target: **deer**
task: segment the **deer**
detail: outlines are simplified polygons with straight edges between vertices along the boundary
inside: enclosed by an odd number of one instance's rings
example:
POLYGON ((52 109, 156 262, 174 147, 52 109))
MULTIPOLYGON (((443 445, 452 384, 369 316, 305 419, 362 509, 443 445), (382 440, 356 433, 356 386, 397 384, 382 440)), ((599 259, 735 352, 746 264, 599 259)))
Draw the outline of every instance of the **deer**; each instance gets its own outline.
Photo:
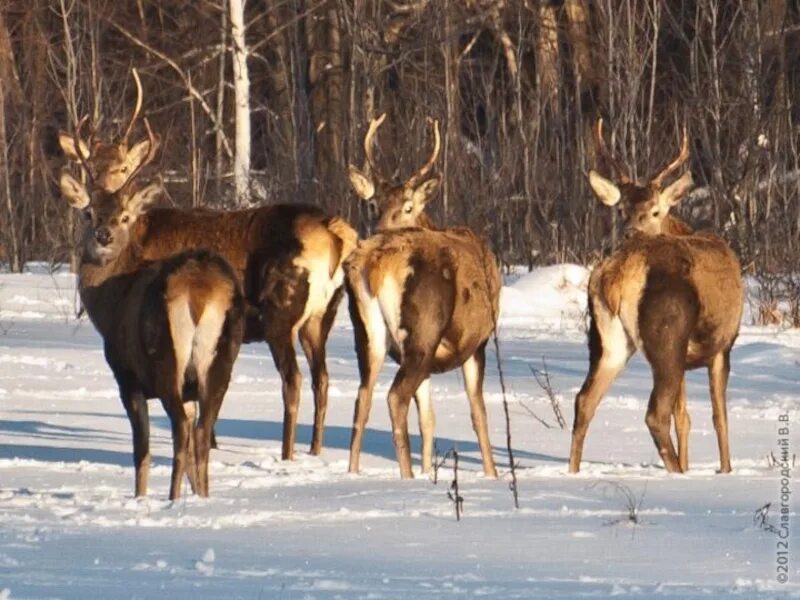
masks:
POLYGON ((433 151, 422 167, 402 184, 394 184, 377 169, 373 151, 374 136, 386 115, 371 120, 363 145, 372 177, 350 164, 349 177, 356 194, 371 208, 376 234, 361 242, 346 261, 346 283, 360 377, 351 438, 349 472, 358 473, 363 438, 372 403, 373 390, 387 353, 400 365, 388 393, 394 445, 402 479, 413 478, 408 429, 408 411, 412 395, 417 404, 422 442, 421 459, 422 473, 431 471, 435 417, 431 401, 430 375, 461 367, 473 422, 481 453, 485 476, 497 477, 489 436, 483 390, 486 344, 494 330, 499 310, 500 275, 494 255, 483 240, 466 227, 437 228, 423 210, 441 184, 438 175, 426 179, 436 161, 441 146, 437 120, 431 123, 434 141, 433 151))
POLYGON ((209 495, 208 466, 211 435, 229 384, 232 369, 244 335, 244 302, 237 275, 221 256, 207 250, 187 250, 159 260, 146 260, 135 234, 138 222, 163 191, 160 180, 140 188, 132 180, 113 193, 98 189, 91 192, 65 170, 60 177, 60 190, 68 205, 84 214, 83 234, 79 249, 79 295, 90 319, 103 340, 105 358, 115 378, 132 429, 136 498, 147 494, 150 461, 148 399, 159 398, 172 426, 173 456, 169 499, 179 499, 185 473, 195 493, 203 498, 209 495))
POLYGON ((731 350, 738 335, 743 305, 743 287, 739 260, 723 239, 713 233, 699 232, 668 212, 692 189, 692 177, 689 171, 667 186, 663 183, 689 159, 688 135, 684 128, 679 155, 645 184, 634 181, 624 166, 608 151, 603 136, 601 119, 594 130, 599 153, 606 158, 616 173, 616 183, 591 170, 588 175, 591 189, 605 206, 622 205, 627 229, 632 233, 614 253, 591 272, 588 289, 590 323, 588 340, 590 359, 590 369, 576 397, 569 472, 579 472, 585 434, 603 396, 637 349, 643 352, 652 369, 653 385, 645 420, 667 472, 688 471, 688 439, 691 422, 686 406, 685 371, 702 367, 708 368, 713 420, 718 443, 721 473, 731 472, 726 402, 731 350), (670 418, 675 420, 678 446, 677 455, 670 433, 670 418))
MULTIPOLYGON (((295 351, 298 339, 309 364, 315 405, 310 455, 319 455, 322 451, 329 385, 325 346, 344 292, 344 260, 357 244, 358 234, 344 219, 326 214, 321 208, 307 204, 276 204, 265 206, 227 211, 154 207, 140 217, 133 232, 145 260, 160 260, 186 249, 207 248, 219 254, 231 264, 243 289, 246 303, 246 321, 244 343, 263 341, 267 343, 281 378, 284 409, 281 454, 283 460, 293 460, 302 380, 295 351)), ((131 175, 153 160, 160 141, 144 119, 149 138, 127 149, 128 127, 122 143, 103 146, 88 143, 80 137, 80 123, 69 142, 62 141, 62 148, 68 157, 75 156, 95 186, 108 192, 130 180, 131 175), (114 155, 115 159, 106 163, 90 151, 93 147, 104 148, 105 155, 114 155)))

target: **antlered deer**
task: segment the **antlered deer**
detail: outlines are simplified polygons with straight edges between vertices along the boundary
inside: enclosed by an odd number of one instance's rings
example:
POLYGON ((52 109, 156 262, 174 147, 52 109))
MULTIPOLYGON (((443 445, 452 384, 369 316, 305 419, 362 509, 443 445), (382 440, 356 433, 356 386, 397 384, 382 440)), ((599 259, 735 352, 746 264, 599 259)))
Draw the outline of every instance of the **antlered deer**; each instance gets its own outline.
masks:
POLYGON ((136 496, 146 495, 150 458, 147 398, 159 398, 172 424, 173 462, 169 499, 179 498, 184 473, 188 474, 193 489, 200 497, 209 495, 208 466, 211 433, 222 403, 243 336, 244 303, 235 273, 221 257, 207 251, 186 251, 156 262, 144 259, 135 232, 140 218, 163 190, 159 181, 139 190, 132 181, 112 194, 98 189, 91 197, 85 187, 66 172, 60 178, 61 193, 72 207, 84 211, 86 218, 80 255, 79 284, 80 297, 93 324, 103 338, 105 356, 119 386, 120 396, 130 421, 133 435, 136 496), (199 407, 199 421, 194 422, 199 407))
MULTIPOLYGON (((245 342, 266 341, 281 377, 284 407, 282 459, 292 459, 300 396, 301 378, 295 354, 295 342, 299 339, 309 364, 314 395, 315 409, 311 454, 319 454, 322 448, 328 391, 325 345, 343 292, 344 260, 357 243, 357 234, 343 219, 329 216, 318 207, 300 204, 277 204, 256 208, 224 212, 202 209, 155 208, 142 215, 132 232, 141 248, 143 260, 159 260, 186 249, 207 248, 222 255, 233 267, 243 288, 250 315, 257 312, 258 318, 247 318, 245 342)), ((122 179, 123 167, 128 176, 152 160, 158 141, 148 126, 148 141, 138 143, 128 152, 126 142, 117 145, 117 160, 100 167, 93 167, 94 156, 83 152, 90 147, 75 134, 69 146, 77 149, 75 156, 101 188, 111 192, 122 179)))
POLYGON ((371 204, 376 217, 378 233, 362 242, 347 261, 347 287, 355 333, 360 379, 351 443, 350 472, 358 472, 362 441, 371 406, 373 390, 387 352, 400 366, 388 394, 394 442, 402 478, 413 478, 407 422, 410 400, 414 395, 418 407, 422 444, 422 471, 429 472, 432 462, 434 418, 430 395, 430 375, 461 367, 486 475, 496 477, 496 471, 489 439, 483 392, 486 344, 494 328, 499 308, 500 276, 494 256, 482 240, 469 229, 461 227, 436 229, 423 210, 439 185, 438 176, 424 180, 435 162, 440 148, 438 123, 433 123, 434 149, 425 165, 402 185, 394 185, 380 175, 375 166, 372 141, 385 115, 371 122, 364 142, 366 157, 378 183, 354 167, 350 167, 351 183, 360 197, 371 204))
POLYGON ((569 470, 574 473, 579 470, 587 428, 603 395, 636 350, 642 350, 651 366, 654 383, 645 420, 666 468, 669 472, 685 472, 688 468, 688 437, 690 424, 685 395, 685 370, 704 366, 708 367, 714 424, 719 447, 721 472, 731 471, 726 408, 726 391, 730 365, 730 352, 738 333, 742 311, 743 293, 739 261, 724 241, 712 233, 696 233, 686 224, 667 213, 691 188, 691 175, 687 173, 664 189, 666 177, 679 169, 688 157, 688 140, 685 130, 679 156, 644 186, 636 183, 606 149, 599 120, 596 131, 598 148, 617 170, 619 185, 592 171, 589 175, 591 188, 603 203, 612 206, 621 201, 625 207, 628 228, 634 232, 614 254, 593 270, 589 283, 590 330, 589 335, 590 370, 575 402, 575 413, 569 470), (679 455, 675 451, 670 433, 670 419, 675 418, 679 455))

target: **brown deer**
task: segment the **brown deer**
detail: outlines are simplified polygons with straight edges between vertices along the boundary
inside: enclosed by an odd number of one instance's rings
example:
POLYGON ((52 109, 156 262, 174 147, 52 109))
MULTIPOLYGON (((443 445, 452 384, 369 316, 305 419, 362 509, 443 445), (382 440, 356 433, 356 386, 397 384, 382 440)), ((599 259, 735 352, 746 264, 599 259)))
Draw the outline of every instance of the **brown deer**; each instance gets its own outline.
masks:
MULTIPOLYGON (((132 232, 145 260, 160 260, 187 249, 207 248, 223 256, 233 267, 243 288, 248 308, 245 342, 266 341, 281 377, 284 407, 282 459, 289 460, 293 458, 302 377, 297 364, 295 345, 298 338, 309 363, 315 404, 314 426, 310 452, 315 455, 321 453, 328 396, 328 380, 325 346, 343 292, 344 260, 357 244, 357 233, 343 219, 329 216, 318 207, 302 204, 277 204, 269 206, 225 212, 202 209, 155 208, 140 216, 132 232)), ((125 163, 128 177, 152 160, 158 141, 148 126, 148 141, 136 144, 130 152, 125 150, 126 141, 116 146, 118 160, 98 166, 82 151, 90 146, 76 133, 72 139, 75 155, 87 174, 95 178, 94 185, 111 192, 119 182, 125 163)))
POLYGON ((425 165, 403 184, 394 185, 376 169, 373 154, 373 139, 386 115, 372 121, 364 142, 366 158, 378 183, 351 165, 350 180, 357 194, 372 207, 378 232, 360 244, 347 261, 347 286, 351 318, 354 326, 360 378, 351 443, 349 471, 357 473, 363 437, 371 406, 374 387, 387 352, 400 366, 388 394, 394 444, 402 478, 413 478, 407 420, 411 396, 417 401, 422 441, 422 472, 428 472, 432 465, 434 418, 430 395, 430 375, 461 367, 486 476, 497 477, 489 439, 483 389, 486 344, 494 328, 499 308, 500 277, 495 258, 484 242, 469 229, 461 227, 438 229, 424 213, 424 208, 439 186, 438 176, 424 180, 435 163, 440 147, 438 123, 433 123, 434 149, 425 165))
POLYGON ((688 437, 690 426, 685 394, 685 370, 704 366, 708 367, 714 424, 719 447, 721 472, 731 471, 726 406, 726 391, 730 365, 730 352, 738 334, 743 304, 743 289, 739 261, 723 239, 711 233, 696 233, 685 223, 669 214, 669 209, 678 203, 691 187, 691 175, 687 173, 664 188, 665 179, 688 160, 688 140, 685 130, 679 156, 645 185, 634 182, 621 164, 606 149, 602 134, 602 121, 598 121, 596 132, 598 148, 617 172, 618 184, 591 171, 589 175, 590 186, 604 204, 611 206, 621 202, 625 212, 627 226, 633 233, 614 254, 593 270, 589 283, 590 330, 589 335, 590 370, 576 400, 569 470, 573 473, 579 471, 583 445, 588 426, 603 395, 637 349, 643 351, 651 367, 654 382, 647 413, 646 422, 666 468, 669 472, 685 472, 688 468, 688 437), (679 455, 675 451, 670 432, 671 416, 675 419, 679 455))
POLYGON ((155 262, 144 258, 136 233, 137 223, 162 190, 160 181, 139 189, 131 181, 112 194, 99 189, 91 196, 83 185, 66 172, 60 178, 61 193, 73 208, 83 211, 86 218, 80 251, 79 292, 89 317, 103 339, 105 357, 115 377, 132 428, 136 496, 146 495, 150 460, 147 398, 159 398, 172 424, 173 460, 170 493, 172 501, 180 496, 183 476, 186 472, 194 491, 201 496, 209 496, 208 469, 210 437, 229 383, 231 371, 242 340, 244 324, 244 304, 236 274, 220 255, 192 249, 155 262))

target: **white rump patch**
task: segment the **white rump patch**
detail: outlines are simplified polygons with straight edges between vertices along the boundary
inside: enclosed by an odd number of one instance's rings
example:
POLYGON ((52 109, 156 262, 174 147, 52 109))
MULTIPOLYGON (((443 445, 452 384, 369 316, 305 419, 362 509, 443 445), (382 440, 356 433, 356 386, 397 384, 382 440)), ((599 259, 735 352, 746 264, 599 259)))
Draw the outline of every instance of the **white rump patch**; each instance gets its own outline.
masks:
POLYGON ((594 311, 596 323, 599 331, 603 350, 602 359, 603 364, 610 366, 624 366, 629 358, 631 353, 629 347, 629 337, 622 320, 618 317, 614 316, 599 302, 594 302, 594 311))
POLYGON ((222 298, 216 298, 206 306, 197 324, 193 322, 190 311, 188 294, 173 300, 168 307, 168 313, 170 332, 172 337, 176 363, 176 388, 178 396, 182 395, 186 370, 190 363, 194 365, 198 380, 199 391, 202 396, 205 392, 206 378, 211 364, 216 354, 216 347, 224 322, 228 305, 222 298))
POLYGON ((308 270, 308 295, 302 318, 299 320, 294 335, 297 331, 307 320, 312 315, 324 315, 333 296, 342 285, 344 281, 344 270, 340 264, 331 278, 330 273, 330 254, 326 253, 323 257, 319 257, 312 260, 302 256, 295 264, 308 270))
POLYGON ((176 380, 175 384, 177 396, 181 397, 183 389, 185 373, 192 355, 193 342, 195 326, 191 314, 187 296, 183 295, 169 303, 167 307, 168 319, 175 357, 176 369, 176 380))
POLYGON ((380 304, 378 299, 371 296, 368 291, 368 285, 363 275, 359 280, 357 288, 355 290, 361 314, 369 342, 371 360, 383 359, 386 353, 387 339, 387 330, 380 304))
POLYGON ((401 330, 401 309, 403 289, 395 279, 388 274, 383 280, 380 286, 377 297, 381 312, 389 332, 397 346, 402 349, 402 344, 408 333, 401 330))
POLYGON ((224 324, 227 307, 227 302, 215 298, 214 302, 207 305, 196 327, 192 348, 192 361, 196 369, 200 394, 205 395, 208 371, 216 355, 216 348, 224 324))

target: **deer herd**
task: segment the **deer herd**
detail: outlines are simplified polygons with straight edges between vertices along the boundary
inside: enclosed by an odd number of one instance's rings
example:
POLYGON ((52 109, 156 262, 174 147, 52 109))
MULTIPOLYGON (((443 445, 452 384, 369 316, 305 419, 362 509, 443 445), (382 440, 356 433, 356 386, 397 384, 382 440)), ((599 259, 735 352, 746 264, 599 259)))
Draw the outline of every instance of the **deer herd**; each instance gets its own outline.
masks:
MULTIPOLYGON (((497 259, 483 239, 467 227, 437 227, 425 211, 442 182, 433 172, 441 147, 438 121, 429 121, 434 146, 424 166, 400 184, 382 175, 374 155, 375 137, 386 116, 371 120, 364 141, 366 172, 350 165, 349 178, 356 195, 369 207, 373 234, 363 240, 345 220, 308 204, 278 204, 232 211, 157 207, 164 186, 159 175, 141 182, 143 169, 155 159, 161 141, 144 118, 147 139, 128 145, 142 106, 141 83, 133 70, 138 99, 121 141, 108 143, 82 135, 86 118, 71 133, 59 132, 59 143, 66 157, 80 166, 85 184, 64 168, 59 179, 63 198, 83 215, 78 274, 80 299, 99 334, 132 429, 136 496, 146 495, 150 457, 148 399, 159 398, 172 426, 173 454, 170 499, 179 498, 185 474, 195 494, 207 497, 209 452, 215 445, 214 428, 241 343, 266 341, 281 379, 284 408, 282 459, 293 459, 301 383, 295 348, 298 339, 308 362, 314 398, 314 423, 310 454, 321 453, 328 396, 326 344, 340 300, 347 293, 360 377, 352 430, 349 470, 356 473, 376 381, 387 354, 400 365, 387 393, 393 440, 402 478, 413 477, 407 420, 412 396, 419 412, 422 473, 432 468, 435 418, 431 400, 430 375, 461 368, 486 476, 497 477, 483 396, 487 344, 499 320, 501 279, 497 259)), ((615 171, 611 180, 592 170, 588 175, 589 187, 604 205, 621 207, 629 234, 617 250, 593 269, 589 282, 589 372, 577 396, 568 471, 579 472, 585 435, 601 398, 636 350, 641 350, 652 368, 653 385, 645 420, 667 471, 687 471, 690 421, 686 406, 685 371, 702 366, 708 367, 714 424, 719 446, 721 472, 731 471, 725 403, 731 348, 737 336, 744 297, 739 262, 725 242, 713 233, 697 232, 669 212, 693 187, 690 171, 665 186, 665 182, 687 162, 690 148, 685 130, 678 158, 646 183, 637 183, 607 149, 600 119, 595 130, 596 153, 615 171), (670 432, 674 420, 677 452, 670 432)))

